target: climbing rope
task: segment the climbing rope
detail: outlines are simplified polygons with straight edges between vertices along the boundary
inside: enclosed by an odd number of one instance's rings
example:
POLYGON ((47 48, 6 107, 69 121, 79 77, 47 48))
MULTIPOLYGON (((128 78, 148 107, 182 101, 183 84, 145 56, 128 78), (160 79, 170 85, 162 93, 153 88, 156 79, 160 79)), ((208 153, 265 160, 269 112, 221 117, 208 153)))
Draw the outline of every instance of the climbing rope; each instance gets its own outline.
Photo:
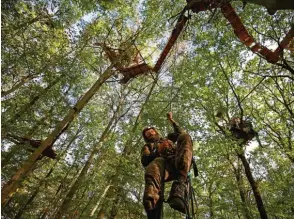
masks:
POLYGON ((190 173, 188 174, 187 185, 188 195, 187 200, 186 213, 187 211, 186 218, 187 219, 195 219, 195 213, 196 215, 194 208, 194 200, 196 204, 196 198, 194 189, 192 185, 190 173), (190 211, 191 209, 191 213, 190 211))

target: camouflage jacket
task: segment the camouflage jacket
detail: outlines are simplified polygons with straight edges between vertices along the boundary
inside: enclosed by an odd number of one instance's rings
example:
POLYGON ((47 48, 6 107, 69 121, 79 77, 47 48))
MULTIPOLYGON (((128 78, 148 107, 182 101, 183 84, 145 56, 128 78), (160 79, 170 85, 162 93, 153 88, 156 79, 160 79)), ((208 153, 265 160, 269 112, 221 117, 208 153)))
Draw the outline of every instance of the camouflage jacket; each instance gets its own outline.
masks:
POLYGON ((176 123, 173 123, 174 132, 173 133, 169 133, 167 137, 165 138, 160 138, 159 141, 150 143, 146 143, 143 147, 141 151, 141 162, 144 167, 145 167, 156 158, 159 157, 169 158, 174 156, 175 154, 176 149, 175 144, 177 140, 179 135, 184 132, 182 128, 176 123), (166 148, 163 152, 159 154, 158 149, 157 151, 158 145, 158 144, 164 141, 167 141, 168 139, 170 143, 171 141, 170 147, 166 148))

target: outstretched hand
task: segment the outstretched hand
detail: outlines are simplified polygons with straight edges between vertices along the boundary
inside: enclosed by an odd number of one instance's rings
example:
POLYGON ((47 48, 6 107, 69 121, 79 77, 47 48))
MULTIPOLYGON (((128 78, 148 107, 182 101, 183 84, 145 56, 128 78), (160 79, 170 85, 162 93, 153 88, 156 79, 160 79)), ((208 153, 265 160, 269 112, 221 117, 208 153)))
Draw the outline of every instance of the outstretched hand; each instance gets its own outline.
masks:
POLYGON ((167 115, 168 120, 172 121, 173 120, 172 116, 172 112, 168 112, 167 115))

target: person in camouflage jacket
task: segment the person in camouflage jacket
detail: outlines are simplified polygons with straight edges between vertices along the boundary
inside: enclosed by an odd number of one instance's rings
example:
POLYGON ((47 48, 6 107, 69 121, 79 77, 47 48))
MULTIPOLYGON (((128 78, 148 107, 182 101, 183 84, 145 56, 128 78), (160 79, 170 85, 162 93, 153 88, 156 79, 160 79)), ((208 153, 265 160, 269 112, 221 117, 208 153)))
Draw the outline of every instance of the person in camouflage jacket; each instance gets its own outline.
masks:
POLYGON ((158 211, 158 204, 161 197, 161 193, 162 183, 174 180, 168 200, 169 205, 173 208, 183 213, 186 213, 185 203, 186 193, 187 192, 186 185, 187 176, 191 165, 193 148, 191 138, 172 118, 172 114, 170 111, 167 116, 174 129, 174 132, 169 134, 166 138, 162 138, 158 132, 154 127, 148 127, 143 130, 142 134, 146 144, 143 146, 141 156, 141 162, 145 169, 145 189, 143 199, 143 204, 147 214, 148 219, 154 219, 158 211))

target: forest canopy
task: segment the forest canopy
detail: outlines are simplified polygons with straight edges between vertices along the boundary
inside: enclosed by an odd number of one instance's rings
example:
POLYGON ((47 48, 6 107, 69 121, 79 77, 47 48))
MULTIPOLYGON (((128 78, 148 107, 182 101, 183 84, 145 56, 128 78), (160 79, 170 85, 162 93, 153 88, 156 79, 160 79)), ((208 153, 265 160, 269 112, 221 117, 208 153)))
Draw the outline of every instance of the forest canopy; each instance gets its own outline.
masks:
MULTIPOLYGON (((112 218, 147 218, 142 203, 144 187, 144 169, 140 160, 141 147, 145 144, 141 132, 146 126, 155 126, 165 137, 172 129, 166 118, 166 113, 172 111, 175 119, 192 137, 194 154, 200 176, 191 178, 196 197, 195 218, 273 218, 290 219, 294 213, 294 60, 294 11, 293 0, 279 0, 270 5, 266 1, 206 1, 205 11, 191 7, 193 1, 121 0, 78 1, 74 0, 47 1, 43 0, 3 0, 1 4, 1 155, 2 187, 1 214, 3 218, 112 218), (241 141, 230 130, 232 118, 239 118, 251 125, 257 135, 247 141, 241 141), (236 27, 221 6, 229 2, 243 26, 236 27), (178 33, 178 26, 182 15, 186 19, 178 33), (260 51, 276 52, 275 60, 267 57, 274 57, 260 51), (255 41, 250 44, 241 36, 249 36, 255 41), (172 44, 168 44, 173 36, 177 33, 172 44), (165 54, 159 65, 157 60, 165 54)), ((164 218, 182 218, 181 214, 164 205, 164 218)), ((166 182, 166 197, 171 184, 166 182)), ((196 1, 198 5, 204 1, 196 1)))

